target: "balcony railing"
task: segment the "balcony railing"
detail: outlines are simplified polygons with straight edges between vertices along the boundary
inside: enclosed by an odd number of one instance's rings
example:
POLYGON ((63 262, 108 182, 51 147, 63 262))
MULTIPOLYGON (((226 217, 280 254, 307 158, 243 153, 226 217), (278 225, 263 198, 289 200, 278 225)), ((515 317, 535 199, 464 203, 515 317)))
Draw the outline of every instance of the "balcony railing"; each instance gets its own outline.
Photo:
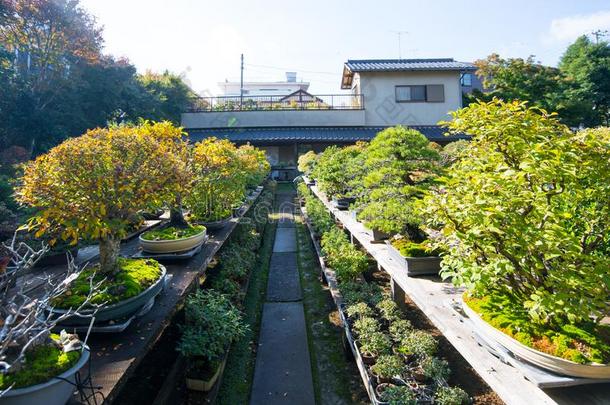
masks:
POLYGON ((298 110, 360 110, 364 109, 364 99, 362 94, 340 94, 318 95, 311 96, 302 94, 296 94, 294 95, 284 96, 244 95, 243 97, 237 96, 203 97, 193 98, 187 112, 213 112, 236 111, 275 111, 298 110))

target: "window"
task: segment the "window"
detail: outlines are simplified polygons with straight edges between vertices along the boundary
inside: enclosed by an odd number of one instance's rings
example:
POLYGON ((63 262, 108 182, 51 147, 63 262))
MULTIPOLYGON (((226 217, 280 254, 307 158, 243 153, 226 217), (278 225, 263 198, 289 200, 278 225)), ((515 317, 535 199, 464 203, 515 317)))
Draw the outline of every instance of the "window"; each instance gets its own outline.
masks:
POLYGON ((464 73, 462 76, 461 81, 461 85, 467 87, 471 87, 472 85, 472 74, 470 73, 464 73))
POLYGON ((395 90, 396 100, 398 102, 426 102, 426 86, 422 85, 411 85, 409 86, 396 86, 395 90))
POLYGON ((396 102, 444 102, 444 85, 440 84, 441 85, 401 85, 395 87, 395 94, 396 102))

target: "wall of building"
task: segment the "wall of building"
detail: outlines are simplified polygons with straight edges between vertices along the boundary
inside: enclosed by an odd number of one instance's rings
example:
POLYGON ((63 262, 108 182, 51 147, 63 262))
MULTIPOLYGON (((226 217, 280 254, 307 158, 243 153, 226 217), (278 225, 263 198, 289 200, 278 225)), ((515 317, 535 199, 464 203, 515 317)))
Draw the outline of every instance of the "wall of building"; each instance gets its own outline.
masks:
POLYGON ((225 112, 182 113, 181 125, 187 129, 208 128, 225 128, 230 127, 234 128, 247 127, 287 127, 294 126, 299 127, 306 126, 365 126, 365 110, 276 110, 274 111, 247 111, 225 112))
POLYGON ((448 112, 461 108, 462 102, 460 79, 460 73, 456 71, 416 71, 412 72, 365 72, 355 75, 359 76, 360 92, 364 94, 365 120, 367 126, 381 126, 402 124, 407 125, 436 125, 439 121, 449 119, 448 112), (396 102, 395 86, 402 85, 437 85, 441 83, 444 87, 444 102, 396 102))

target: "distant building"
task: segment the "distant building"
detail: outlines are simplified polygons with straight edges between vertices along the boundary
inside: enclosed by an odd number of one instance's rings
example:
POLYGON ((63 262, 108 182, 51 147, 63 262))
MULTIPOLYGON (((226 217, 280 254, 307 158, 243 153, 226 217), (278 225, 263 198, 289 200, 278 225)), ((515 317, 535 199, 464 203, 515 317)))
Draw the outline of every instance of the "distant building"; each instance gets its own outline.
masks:
MULTIPOLYGON (((297 76, 296 72, 286 72, 286 81, 268 82, 243 82, 243 94, 244 98, 251 98, 251 96, 286 96, 300 90, 307 91, 310 84, 309 82, 297 82, 297 76)), ((218 85, 221 91, 220 96, 240 96, 240 92, 241 86, 240 82, 232 82, 227 81, 223 82, 219 82, 218 85)))
POLYGON ((474 87, 473 74, 476 69, 474 64, 445 59, 349 60, 343 66, 341 82, 342 93, 327 95, 313 95, 307 92, 309 84, 296 82, 296 75, 288 74, 286 82, 248 84, 248 92, 240 100, 238 83, 225 83, 225 97, 196 99, 190 110, 182 114, 182 125, 194 141, 213 136, 228 139, 238 144, 250 143, 266 150, 269 160, 276 168, 294 166, 299 155, 310 150, 320 151, 331 144, 349 144, 359 141, 368 141, 385 128, 397 125, 409 126, 419 131, 433 141, 443 144, 463 137, 459 136, 445 136, 445 130, 437 123, 450 118, 449 113, 462 107, 462 92, 474 87))

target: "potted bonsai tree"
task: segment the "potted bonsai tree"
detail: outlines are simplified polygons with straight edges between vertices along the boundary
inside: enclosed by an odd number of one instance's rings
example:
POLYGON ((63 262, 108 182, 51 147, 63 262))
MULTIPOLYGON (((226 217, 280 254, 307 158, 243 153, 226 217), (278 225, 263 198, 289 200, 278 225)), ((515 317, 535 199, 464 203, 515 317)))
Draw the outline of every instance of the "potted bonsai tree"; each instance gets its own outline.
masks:
MULTIPOLYGON (((365 175, 362 183, 368 192, 363 193, 357 204, 360 210, 358 217, 369 228, 390 235, 401 235, 404 240, 417 244, 425 241, 429 237, 421 226, 423 221, 418 203, 427 188, 432 184, 440 169, 439 153, 422 134, 414 130, 398 126, 381 131, 371 142, 365 152, 365 175)), ((440 258, 426 259, 419 258, 412 260, 412 256, 404 256, 388 241, 388 249, 405 268, 409 274, 437 274, 440 267, 440 258)))
POLYGON ((189 251, 202 245, 207 237, 205 225, 191 225, 185 219, 183 211, 183 202, 184 196, 190 193, 194 184, 193 167, 190 148, 185 138, 185 134, 181 128, 175 127, 171 122, 164 122, 144 122, 139 126, 139 130, 148 134, 164 145, 167 151, 173 155, 175 159, 174 175, 177 179, 173 195, 169 195, 170 217, 169 223, 161 228, 143 233, 139 238, 143 250, 150 253, 162 254, 189 251))
POLYGON ((610 205, 610 128, 600 128, 574 132, 559 122, 555 116, 522 103, 494 101, 474 104, 454 114, 454 121, 448 124, 451 130, 472 134, 472 140, 466 152, 449 170, 443 185, 427 199, 431 226, 438 226, 441 231, 438 244, 448 249, 441 275, 467 287, 463 308, 481 334, 497 342, 524 360, 559 374, 589 378, 610 378, 610 327, 600 321, 610 315, 608 271, 610 264, 610 205))
POLYGON ((193 163, 195 184, 188 198, 188 204, 193 220, 204 225, 209 229, 220 229, 230 220, 233 208, 244 200, 247 176, 245 171, 241 167, 236 146, 227 140, 218 140, 214 138, 208 138, 194 146, 193 153, 193 163))
POLYGON ((3 247, 10 260, 0 260, 0 321, 2 325, 0 336, 0 400, 1 404, 37 404, 64 405, 72 395, 77 373, 89 359, 89 350, 79 338, 63 331, 59 334, 51 333, 61 321, 77 313, 88 305, 99 286, 95 284, 81 305, 57 318, 46 317, 46 303, 63 294, 82 271, 71 260, 68 264, 68 272, 58 280, 48 277, 42 285, 44 291, 38 291, 35 296, 27 291, 28 283, 17 283, 17 279, 24 277, 24 273, 34 265, 44 253, 47 247, 36 250, 22 242, 17 242, 16 233, 11 242, 3 247))
MULTIPOLYGON (((38 213, 30 222, 30 227, 36 229, 38 234, 53 233, 61 229, 61 237, 75 244, 82 238, 96 240, 99 244, 99 264, 84 270, 66 293, 49 303, 52 313, 61 314, 83 303, 89 291, 89 277, 102 282, 102 291, 92 299, 92 303, 104 305, 96 313, 96 322, 111 321, 134 313, 161 291, 166 272, 164 267, 152 260, 132 260, 119 257, 121 239, 128 231, 132 218, 140 211, 155 206, 175 195, 180 178, 176 174, 177 159, 165 144, 139 127, 129 126, 116 126, 109 128, 92 130, 81 136, 67 140, 32 162, 26 167, 21 186, 16 190, 19 202, 38 208, 38 213)), ((88 318, 73 317, 70 322, 87 324, 88 318)))
POLYGON ((315 168, 311 174, 315 177, 321 191, 323 191, 338 209, 345 210, 355 201, 354 188, 362 174, 364 143, 360 142, 355 145, 340 148, 336 146, 329 147, 318 156, 315 168))
POLYGON ((240 314, 227 297, 212 290, 206 291, 198 290, 187 298, 185 309, 185 323, 182 328, 182 336, 176 349, 187 359, 187 387, 192 390, 203 391, 209 391, 214 385, 224 367, 230 345, 245 334, 247 326, 243 322, 240 314))

